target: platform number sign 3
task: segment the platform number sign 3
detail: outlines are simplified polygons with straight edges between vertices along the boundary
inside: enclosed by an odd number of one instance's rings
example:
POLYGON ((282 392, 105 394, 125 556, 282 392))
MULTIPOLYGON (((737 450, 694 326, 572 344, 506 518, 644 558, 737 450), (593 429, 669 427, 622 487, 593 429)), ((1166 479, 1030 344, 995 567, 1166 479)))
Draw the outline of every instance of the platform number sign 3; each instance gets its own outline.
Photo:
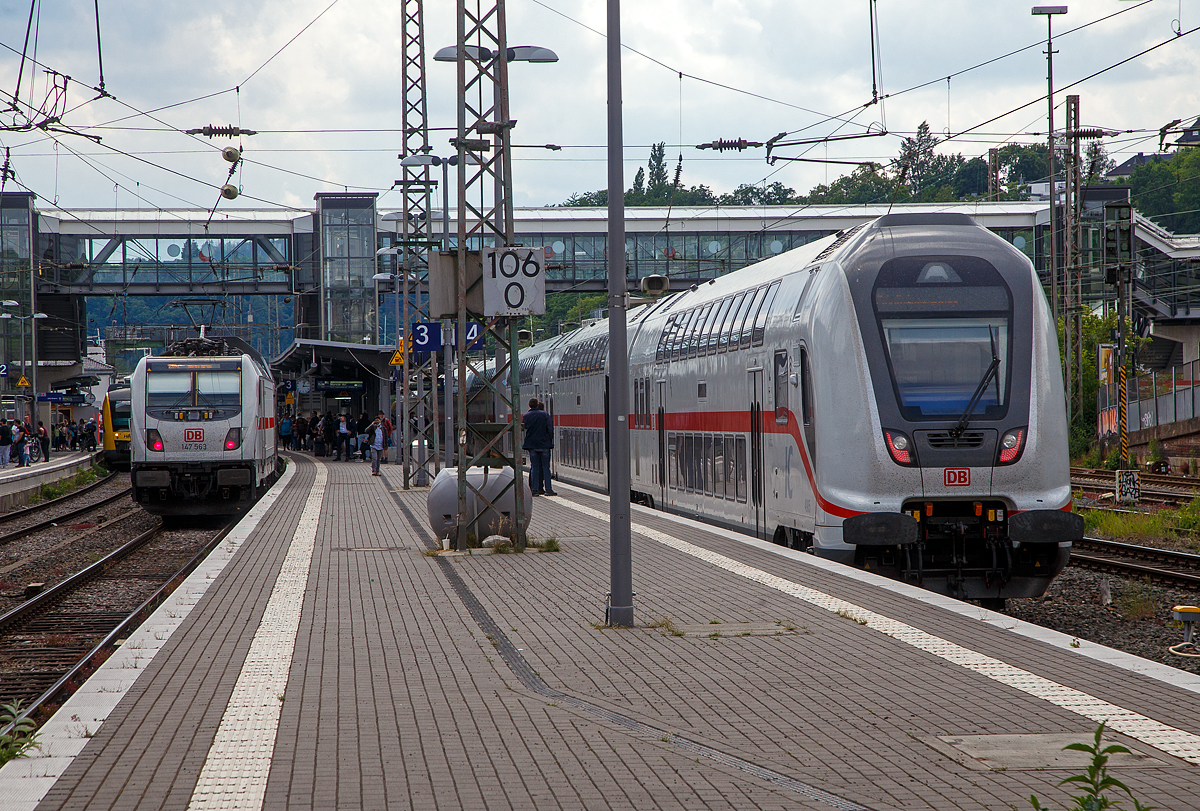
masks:
POLYGON ((519 316, 545 314, 545 302, 544 250, 539 248, 504 247, 483 250, 484 304, 485 314, 489 316, 519 316))
POLYGON ((1117 470, 1116 475, 1115 488, 1118 502, 1134 503, 1140 500, 1140 476, 1138 470, 1117 470))

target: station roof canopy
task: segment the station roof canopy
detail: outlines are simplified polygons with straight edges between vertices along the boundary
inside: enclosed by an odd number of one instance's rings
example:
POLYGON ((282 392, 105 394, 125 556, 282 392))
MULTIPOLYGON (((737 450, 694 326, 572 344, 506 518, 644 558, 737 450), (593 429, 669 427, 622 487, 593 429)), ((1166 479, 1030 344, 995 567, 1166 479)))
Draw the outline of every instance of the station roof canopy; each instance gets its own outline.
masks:
POLYGON ((305 339, 297 339, 269 363, 271 368, 286 377, 299 376, 311 372, 317 372, 321 364, 335 364, 357 378, 367 375, 385 375, 389 369, 389 361, 396 349, 396 345, 379 345, 305 339))

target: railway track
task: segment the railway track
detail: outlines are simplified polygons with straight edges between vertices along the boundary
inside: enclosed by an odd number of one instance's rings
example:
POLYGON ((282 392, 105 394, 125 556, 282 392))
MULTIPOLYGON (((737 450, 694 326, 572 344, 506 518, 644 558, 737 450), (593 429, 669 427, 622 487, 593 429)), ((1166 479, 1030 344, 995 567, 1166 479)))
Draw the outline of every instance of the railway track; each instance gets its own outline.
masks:
POLYGON ((221 540, 233 524, 207 530, 166 528, 160 523, 93 564, 0 616, 0 704, 22 701, 28 714, 65 698, 120 639, 128 635, 221 540))
MULTIPOLYGON (((1189 502, 1200 494, 1200 477, 1141 473, 1140 478, 1142 501, 1179 505, 1189 502)), ((1111 493, 1115 486, 1115 475, 1113 471, 1099 470, 1071 467, 1070 472, 1072 488, 1093 493, 1111 493)))
POLYGON ((70 502, 95 490, 114 480, 118 474, 113 472, 100 479, 57 498, 13 510, 0 514, 0 526, 26 518, 70 502))
POLYGON ((1200 588, 1200 555, 1160 549, 1095 538, 1086 538, 1074 544, 1070 560, 1071 565, 1109 572, 1135 578, 1147 578, 1155 582, 1192 588, 1200 588))
MULTIPOLYGON (((31 524, 9 532, 0 534, 0 547, 4 545, 42 531, 66 524, 71 520, 118 501, 123 498, 128 499, 132 496, 132 488, 126 488, 115 494, 37 523, 31 524)), ((62 499, 56 499, 59 503, 62 499)))

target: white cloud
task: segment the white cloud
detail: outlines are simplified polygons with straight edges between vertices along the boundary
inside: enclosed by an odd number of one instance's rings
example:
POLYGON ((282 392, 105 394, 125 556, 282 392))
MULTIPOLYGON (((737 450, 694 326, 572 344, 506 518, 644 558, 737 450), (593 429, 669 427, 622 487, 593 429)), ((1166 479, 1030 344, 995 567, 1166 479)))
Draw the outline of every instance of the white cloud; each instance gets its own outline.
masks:
MULTIPOLYGON (((401 138, 402 4, 380 0, 342 0, 248 82, 246 78, 328 5, 330 0, 166 4, 132 0, 101 8, 106 88, 121 101, 143 111, 243 85, 240 91, 162 111, 156 117, 179 129, 234 122, 264 132, 243 141, 250 162, 241 175, 245 195, 307 208, 315 192, 345 187, 386 190, 397 176, 401 138), (319 129, 360 130, 347 133, 300 132, 319 129)), ((838 167, 796 164, 767 167, 760 151, 718 156, 689 146, 719 138, 760 139, 817 124, 822 118, 787 104, 831 115, 857 109, 871 97, 867 3, 816 4, 766 0, 661 0, 623 6, 623 42, 671 67, 665 68, 627 50, 623 56, 626 178, 631 179, 653 142, 666 141, 672 164, 682 148, 685 184, 706 183, 719 192, 769 176, 802 191, 839 173, 838 167), (767 101, 677 75, 679 71, 772 98, 767 101)), ((893 137, 842 142, 813 150, 812 156, 842 159, 890 158, 901 137, 927 120, 934 132, 959 131, 1045 93, 1044 18, 1030 16, 1030 3, 953 0, 896 0, 878 5, 884 92, 894 93, 930 80, 930 87, 891 97, 884 106, 857 110, 856 124, 879 122, 884 111, 893 137), (1020 54, 952 79, 948 95, 945 75, 1033 43, 1020 54)), ((607 184, 603 150, 606 129, 605 39, 529 0, 508 0, 509 42, 549 46, 561 55, 557 65, 511 65, 511 106, 517 144, 564 144, 563 152, 523 149, 514 154, 514 196, 519 205, 546 205, 607 184)), ((173 131, 99 130, 107 147, 141 156, 159 169, 67 135, 63 145, 98 157, 108 178, 60 149, 57 156, 41 133, 0 132, 0 145, 10 146, 21 181, 68 206, 112 206, 114 180, 158 206, 178 205, 167 193, 207 208, 228 169, 213 147, 173 131)), ((1200 38, 1189 35, 1078 87, 1085 125, 1156 130, 1170 119, 1200 116, 1200 38)), ((1077 4, 1053 24, 1059 33, 1125 8, 1119 17, 1055 39, 1055 77, 1060 87, 1171 37, 1179 4, 1160 0, 1141 9, 1113 0, 1077 4)), ((72 78, 70 106, 91 98, 98 79, 93 3, 77 0, 43 9, 37 59, 72 78)), ((970 156, 1007 137, 1039 142, 1046 123, 1042 102, 981 128, 993 142, 971 135, 943 147, 970 156)), ((427 61, 430 126, 455 126, 455 66, 427 61)), ((454 41, 453 2, 425 3, 427 54, 454 41)), ((64 123, 84 127, 129 116, 129 108, 103 98, 68 113, 64 123)), ((603 32, 605 4, 580 0, 544 0, 545 4, 603 32)), ((9 3, 0 8, 0 41, 19 49, 28 10, 9 3)), ((8 52, 0 57, 0 88, 12 92, 19 58, 8 52)), ((447 153, 449 132, 437 131, 430 138, 434 152, 447 153)), ((135 116, 119 126, 159 128, 153 120, 135 116)), ((1121 147, 1145 152, 1157 145, 1155 137, 1121 147)), ((826 122, 804 132, 806 136, 830 133, 835 126, 826 122)), ((40 96, 45 78, 39 72, 34 80, 40 96)))

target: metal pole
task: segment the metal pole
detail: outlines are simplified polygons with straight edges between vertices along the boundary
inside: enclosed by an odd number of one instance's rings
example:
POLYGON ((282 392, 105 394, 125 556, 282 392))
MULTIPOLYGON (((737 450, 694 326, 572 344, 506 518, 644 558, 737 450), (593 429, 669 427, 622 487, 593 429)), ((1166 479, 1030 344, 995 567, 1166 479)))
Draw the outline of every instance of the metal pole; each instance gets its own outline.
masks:
POLYGON ((411 440, 409 434, 408 403, 410 388, 410 368, 407 341, 407 324, 409 315, 408 286, 408 278, 407 267, 401 267, 401 277, 394 280, 397 294, 403 296, 403 317, 401 321, 400 302, 397 298, 397 345, 403 361, 401 379, 403 390, 401 402, 403 428, 402 432, 403 442, 402 456, 403 466, 403 489, 408 490, 410 486, 411 460, 411 440))
MULTIPOLYGON (((444 321, 442 331, 444 390, 444 410, 445 428, 444 435, 445 451, 445 467, 452 467, 454 463, 454 436, 453 387, 451 374, 452 364, 452 350, 449 337, 446 333, 444 321)), ((450 248, 448 205, 448 175, 450 160, 442 160, 443 183, 442 187, 443 197, 443 232, 442 249, 447 254, 450 248)))
POLYGON ((609 433, 610 439, 609 475, 610 512, 610 598, 607 622, 613 626, 633 627, 630 485, 628 414, 629 388, 626 325, 626 273, 625 250, 620 12, 620 0, 607 0, 608 150, 608 236, 609 373, 610 383, 609 433))
POLYGON ((456 142, 458 167, 457 178, 457 232, 456 261, 457 325, 456 336, 458 395, 456 414, 456 440, 459 446, 458 451, 457 514, 459 520, 455 548, 460 551, 467 549, 467 528, 464 524, 464 518, 467 514, 467 453, 466 408, 467 386, 466 350, 467 314, 466 306, 467 262, 466 225, 466 177, 465 173, 467 124, 466 115, 466 0, 456 0, 457 38, 457 135, 456 142))
POLYGON ((1057 239, 1056 200, 1054 151, 1054 112, 1053 77, 1052 16, 1047 15, 1048 32, 1047 47, 1048 69, 1048 154, 1050 201, 1050 240, 1049 253, 1052 284, 1052 299, 1053 315, 1057 326, 1059 315, 1059 285, 1056 243, 1057 239))

